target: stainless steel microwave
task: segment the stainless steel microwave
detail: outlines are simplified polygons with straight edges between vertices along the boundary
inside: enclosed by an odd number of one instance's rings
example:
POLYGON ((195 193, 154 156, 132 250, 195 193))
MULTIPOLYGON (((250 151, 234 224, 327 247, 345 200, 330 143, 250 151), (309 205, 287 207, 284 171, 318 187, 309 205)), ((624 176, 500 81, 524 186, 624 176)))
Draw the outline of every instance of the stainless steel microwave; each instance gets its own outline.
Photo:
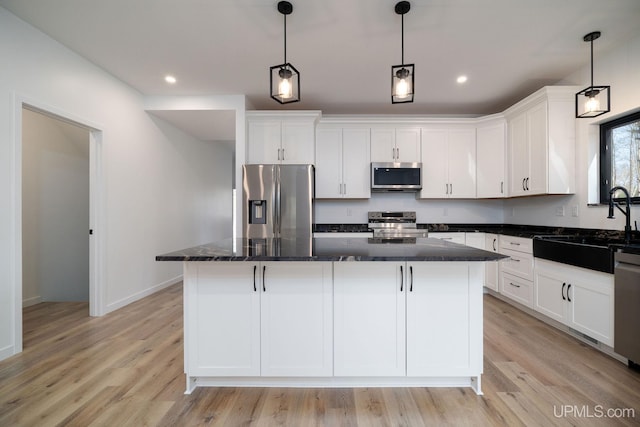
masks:
POLYGON ((371 187, 372 191, 385 192, 397 191, 402 192, 414 192, 422 189, 422 176, 421 172, 422 164, 417 162, 413 163, 403 162, 398 163, 390 162, 373 162, 371 165, 371 187))

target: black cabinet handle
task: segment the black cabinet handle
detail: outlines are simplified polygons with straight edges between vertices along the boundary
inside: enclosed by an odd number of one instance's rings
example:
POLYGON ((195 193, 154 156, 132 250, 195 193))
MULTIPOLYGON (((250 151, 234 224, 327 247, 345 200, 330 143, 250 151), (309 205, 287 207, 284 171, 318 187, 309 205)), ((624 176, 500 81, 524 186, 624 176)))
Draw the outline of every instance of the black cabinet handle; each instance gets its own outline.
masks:
POLYGON ((568 284, 567 291, 567 298, 568 302, 572 302, 570 295, 570 290, 572 285, 570 284, 568 284))
POLYGON ((527 177, 526 180, 526 190, 529 191, 529 177, 527 177))
POLYGON ((523 192, 524 191, 526 191, 525 182, 526 178, 523 178, 522 183, 523 192))
POLYGON ((254 265, 253 274, 253 287, 255 293, 257 291, 256 282, 256 277, 257 265, 254 265))
POLYGON ((493 240, 493 250, 495 251, 497 250, 496 246, 496 242, 497 240, 495 237, 493 240))
POLYGON ((400 290, 402 293, 403 289, 404 275, 403 271, 403 267, 401 264, 400 268, 401 276, 401 283, 400 290))
POLYGON ((520 288, 520 285, 515 284, 511 282, 509 282, 510 285, 516 287, 516 288, 520 288))
POLYGON ((566 286, 566 283, 564 283, 563 282, 561 291, 562 297, 563 298, 561 299, 566 300, 564 291, 566 286))
POLYGON ((411 265, 410 267, 410 292, 414 291, 413 290, 413 270, 411 265))
POLYGON ((263 266, 262 279, 263 288, 263 292, 266 292, 266 282, 265 280, 266 266, 263 266))

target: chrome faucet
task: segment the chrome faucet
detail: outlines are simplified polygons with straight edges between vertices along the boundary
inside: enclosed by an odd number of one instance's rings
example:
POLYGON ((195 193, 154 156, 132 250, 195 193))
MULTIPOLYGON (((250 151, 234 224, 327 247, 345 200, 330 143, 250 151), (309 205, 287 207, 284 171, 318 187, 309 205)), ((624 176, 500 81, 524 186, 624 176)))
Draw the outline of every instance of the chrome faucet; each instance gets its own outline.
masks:
POLYGON ((630 198, 629 193, 627 189, 621 186, 617 186, 612 188, 609 192, 609 210, 607 218, 611 219, 615 219, 614 212, 614 204, 623 214, 624 212, 626 218, 625 229, 625 243, 629 244, 631 240, 630 209, 630 198), (620 207, 620 203, 614 201, 613 194, 620 189, 625 194, 626 202, 626 210, 624 210, 620 207))

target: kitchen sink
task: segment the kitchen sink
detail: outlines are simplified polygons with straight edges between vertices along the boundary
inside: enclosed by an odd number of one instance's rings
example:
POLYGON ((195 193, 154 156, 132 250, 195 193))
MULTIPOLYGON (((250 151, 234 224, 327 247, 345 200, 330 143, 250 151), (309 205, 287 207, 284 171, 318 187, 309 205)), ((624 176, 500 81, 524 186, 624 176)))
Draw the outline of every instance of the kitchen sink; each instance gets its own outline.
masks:
POLYGON ((613 274, 614 270, 614 254, 617 250, 622 248, 638 246, 638 242, 634 242, 630 245, 625 244, 624 240, 593 236, 565 235, 554 235, 552 236, 536 236, 533 240, 533 255, 536 257, 571 265, 613 274))

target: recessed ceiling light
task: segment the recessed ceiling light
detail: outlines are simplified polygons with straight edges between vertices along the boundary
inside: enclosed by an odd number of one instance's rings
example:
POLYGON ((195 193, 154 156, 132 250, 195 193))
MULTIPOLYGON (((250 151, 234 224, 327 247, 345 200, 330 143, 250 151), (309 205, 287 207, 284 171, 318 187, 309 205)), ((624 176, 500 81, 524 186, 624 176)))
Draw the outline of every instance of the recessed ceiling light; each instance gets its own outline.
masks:
POLYGON ((165 77, 165 81, 170 84, 175 84, 177 81, 175 77, 171 75, 166 75, 165 77))
POLYGON ((467 80, 467 76, 465 75, 461 75, 456 78, 457 83, 462 84, 466 82, 467 80))

